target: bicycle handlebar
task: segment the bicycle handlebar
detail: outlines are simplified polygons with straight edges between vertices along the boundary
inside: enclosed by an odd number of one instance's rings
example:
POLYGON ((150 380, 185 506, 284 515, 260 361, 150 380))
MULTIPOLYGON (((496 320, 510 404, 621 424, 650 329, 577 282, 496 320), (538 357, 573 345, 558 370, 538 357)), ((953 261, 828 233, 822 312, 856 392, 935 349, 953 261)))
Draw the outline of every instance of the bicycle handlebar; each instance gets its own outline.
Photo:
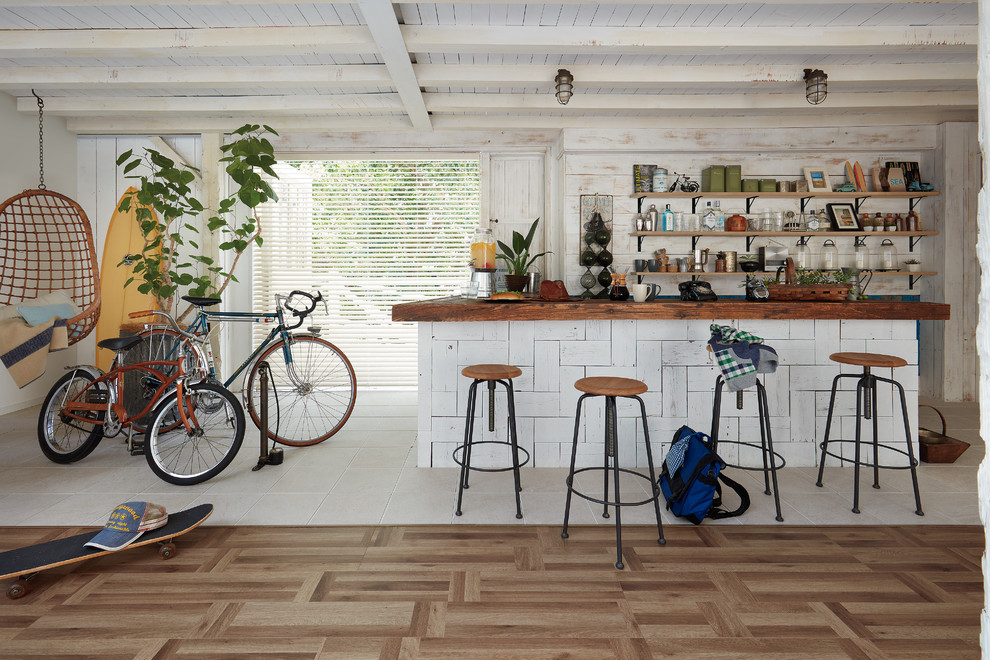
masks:
POLYGON ((313 312, 319 302, 323 302, 326 309, 326 304, 321 292, 318 290, 315 296, 307 292, 299 290, 294 290, 284 298, 278 294, 276 296, 277 302, 298 319, 296 324, 285 329, 291 330, 301 326, 305 318, 313 312), (293 299, 297 297, 308 299, 305 309, 298 309, 292 305, 293 299))

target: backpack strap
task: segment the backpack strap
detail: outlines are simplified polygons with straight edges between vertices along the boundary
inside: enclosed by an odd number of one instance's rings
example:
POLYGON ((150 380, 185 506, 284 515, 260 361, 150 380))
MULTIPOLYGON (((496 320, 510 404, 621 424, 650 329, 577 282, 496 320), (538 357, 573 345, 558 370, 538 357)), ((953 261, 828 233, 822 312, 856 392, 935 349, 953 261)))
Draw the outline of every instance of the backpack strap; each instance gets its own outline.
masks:
POLYGON ((734 491, 740 500, 740 504, 737 509, 730 511, 721 508, 721 489, 720 484, 718 485, 713 505, 707 516, 707 517, 715 520, 720 519, 740 516, 750 507, 750 498, 746 489, 741 484, 726 476, 723 472, 718 475, 718 479, 723 482, 734 491))

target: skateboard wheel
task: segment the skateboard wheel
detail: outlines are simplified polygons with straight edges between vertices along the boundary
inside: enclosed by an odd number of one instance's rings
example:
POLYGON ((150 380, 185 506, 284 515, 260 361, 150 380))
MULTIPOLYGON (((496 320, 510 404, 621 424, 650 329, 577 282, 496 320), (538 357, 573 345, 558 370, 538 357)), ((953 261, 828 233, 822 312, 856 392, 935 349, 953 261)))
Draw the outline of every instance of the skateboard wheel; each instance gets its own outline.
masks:
POLYGON ((172 558, 176 553, 176 547, 174 543, 164 543, 160 545, 159 554, 161 559, 166 560, 172 558))
POLYGON ((7 593, 7 597, 11 599, 17 599, 24 596, 27 592, 27 588, 26 585, 20 582, 15 582, 8 588, 7 593))

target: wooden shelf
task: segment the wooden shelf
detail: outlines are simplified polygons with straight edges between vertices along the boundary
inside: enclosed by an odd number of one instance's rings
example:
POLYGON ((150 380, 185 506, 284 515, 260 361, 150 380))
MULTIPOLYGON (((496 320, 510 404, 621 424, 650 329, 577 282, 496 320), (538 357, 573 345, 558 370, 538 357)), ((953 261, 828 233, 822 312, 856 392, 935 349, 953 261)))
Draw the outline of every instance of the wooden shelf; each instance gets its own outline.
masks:
POLYGON ((840 199, 872 198, 893 199, 907 199, 939 196, 939 191, 907 191, 905 192, 762 192, 674 192, 666 193, 648 192, 630 193, 629 198, 656 198, 687 199, 705 197, 724 199, 737 199, 758 198, 781 199, 821 198, 840 199))
POLYGON ((635 237, 658 236, 675 236, 750 237, 784 237, 791 236, 796 237, 833 236, 861 236, 892 237, 925 236, 938 235, 939 231, 931 230, 905 231, 837 231, 833 230, 823 231, 788 231, 774 232, 752 231, 724 231, 720 232, 700 230, 702 231, 633 231, 630 235, 635 237))
MULTIPOLYGON (((699 276, 710 277, 733 276, 744 276, 749 275, 756 276, 773 277, 776 271, 756 271, 751 273, 747 273, 743 271, 727 272, 698 272, 688 271, 684 272, 680 271, 664 272, 644 271, 642 272, 634 272, 630 275, 639 276, 699 276)), ((877 270, 877 271, 868 270, 859 271, 862 273, 871 273, 875 275, 888 276, 909 276, 938 275, 937 271, 922 271, 914 272, 903 269, 902 270, 890 271, 877 270)))

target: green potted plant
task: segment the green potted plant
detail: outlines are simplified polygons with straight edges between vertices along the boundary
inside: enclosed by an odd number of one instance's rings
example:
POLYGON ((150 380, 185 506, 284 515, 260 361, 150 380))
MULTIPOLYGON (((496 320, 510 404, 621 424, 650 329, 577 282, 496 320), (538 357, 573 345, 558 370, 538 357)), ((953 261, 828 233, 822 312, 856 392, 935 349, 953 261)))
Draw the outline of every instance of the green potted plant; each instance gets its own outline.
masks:
POLYGON ((916 259, 909 259, 904 262, 907 266, 908 272, 920 272, 921 266, 920 260, 916 259))
POLYGON ((505 261, 508 269, 508 273, 505 278, 507 288, 512 291, 523 291, 528 280, 529 267, 540 257, 551 252, 545 252, 530 256, 530 250, 540 218, 536 218, 532 224, 526 236, 524 236, 517 231, 513 231, 511 247, 501 241, 496 241, 500 252, 496 254, 496 258, 505 261))
MULTIPOLYGON (((253 243, 262 245, 261 227, 255 218, 234 219, 238 201, 250 210, 269 200, 277 200, 276 194, 262 176, 261 171, 273 178, 279 178, 272 168, 276 163, 273 147, 264 135, 278 133, 268 126, 247 124, 232 132, 234 139, 220 147, 223 156, 218 159, 233 182, 230 195, 220 201, 217 209, 207 209, 193 194, 190 184, 194 181, 196 169, 174 161, 154 149, 146 149, 144 156, 132 157, 132 149, 118 156, 117 163, 127 177, 139 181, 136 192, 122 199, 118 210, 125 211, 134 206, 145 244, 141 254, 133 255, 119 265, 130 267, 133 275, 124 286, 136 281, 139 292, 154 294, 159 308, 171 311, 179 287, 186 287, 188 294, 201 297, 220 294, 231 281, 237 281, 232 273, 241 254, 253 243), (203 253, 195 237, 200 232, 195 222, 196 217, 204 217, 205 230, 218 236, 219 250, 229 252, 232 256, 230 268, 221 267, 211 256, 203 253), (143 162, 150 174, 131 175, 143 162)), ((180 315, 180 319, 188 313, 191 306, 180 315)))

